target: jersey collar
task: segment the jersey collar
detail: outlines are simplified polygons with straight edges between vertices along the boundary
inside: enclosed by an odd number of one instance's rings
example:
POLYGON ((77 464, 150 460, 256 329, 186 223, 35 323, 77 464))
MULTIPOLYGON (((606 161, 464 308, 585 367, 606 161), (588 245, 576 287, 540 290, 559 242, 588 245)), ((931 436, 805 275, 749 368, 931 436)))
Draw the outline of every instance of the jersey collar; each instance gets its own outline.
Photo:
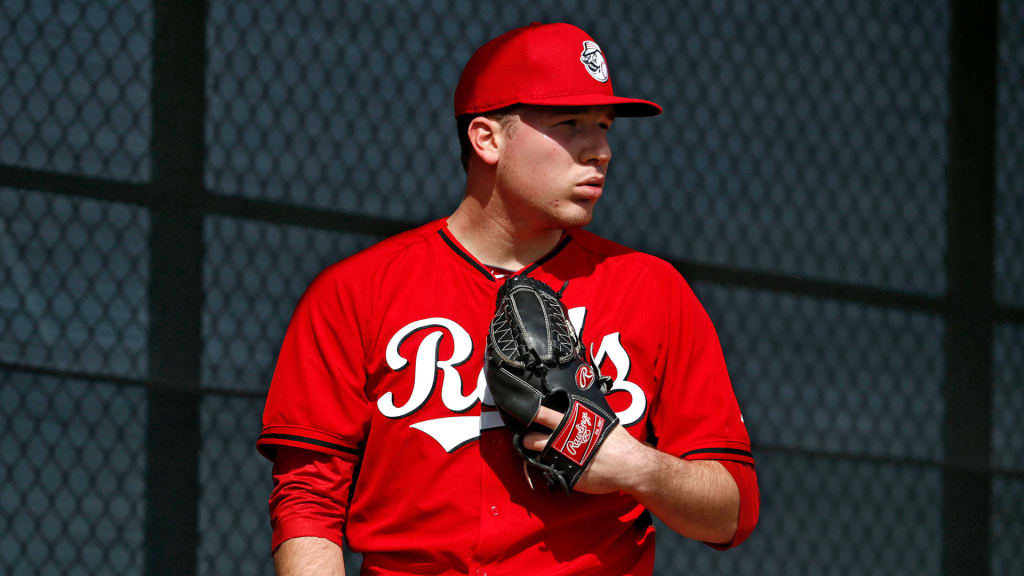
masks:
MULTIPOLYGON (((437 230, 437 234, 441 237, 445 244, 461 258, 485 277, 488 281, 497 282, 496 278, 491 272, 491 267, 482 263, 465 248, 449 231, 446 222, 437 230)), ((548 253, 533 263, 523 267, 511 275, 528 275, 561 252, 570 241, 571 235, 564 233, 562 238, 556 246, 548 253)))

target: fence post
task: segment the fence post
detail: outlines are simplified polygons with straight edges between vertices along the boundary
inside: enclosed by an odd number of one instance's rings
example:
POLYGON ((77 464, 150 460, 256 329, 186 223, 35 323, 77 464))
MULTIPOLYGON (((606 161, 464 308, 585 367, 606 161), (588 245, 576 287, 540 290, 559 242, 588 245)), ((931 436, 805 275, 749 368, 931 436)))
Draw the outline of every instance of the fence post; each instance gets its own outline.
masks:
POLYGON ((944 387, 945 419, 943 432, 945 465, 943 483, 943 573, 949 575, 969 574, 981 576, 991 574, 991 491, 992 369, 994 298, 993 288, 994 234, 996 76, 998 53, 998 3, 994 0, 953 0, 951 7, 947 180, 948 186, 947 209, 948 250, 947 259, 947 309, 945 342, 946 378, 944 387))
POLYGON ((152 82, 152 158, 149 304, 150 308, 149 359, 150 380, 154 383, 148 391, 145 546, 145 572, 148 576, 197 574, 200 425, 199 421, 203 244, 205 72, 206 2, 155 1, 152 82))

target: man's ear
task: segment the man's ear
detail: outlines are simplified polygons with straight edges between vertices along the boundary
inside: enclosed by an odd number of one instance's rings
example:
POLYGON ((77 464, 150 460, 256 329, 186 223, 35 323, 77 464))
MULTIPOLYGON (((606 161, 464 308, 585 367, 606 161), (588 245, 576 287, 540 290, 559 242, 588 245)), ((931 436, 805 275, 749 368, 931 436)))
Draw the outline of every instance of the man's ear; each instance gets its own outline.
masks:
POLYGON ((482 116, 476 116, 470 123, 467 130, 469 143, 475 153, 485 164, 492 165, 497 163, 500 150, 505 139, 505 133, 500 123, 496 120, 482 116))

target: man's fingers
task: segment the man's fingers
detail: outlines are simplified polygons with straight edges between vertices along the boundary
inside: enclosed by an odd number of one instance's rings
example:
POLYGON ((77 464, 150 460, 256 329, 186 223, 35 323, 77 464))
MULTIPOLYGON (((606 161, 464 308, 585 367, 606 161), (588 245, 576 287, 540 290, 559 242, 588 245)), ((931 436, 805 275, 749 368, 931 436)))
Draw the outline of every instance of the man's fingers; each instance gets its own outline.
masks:
POLYGON ((563 414, 544 406, 540 406, 538 414, 534 419, 534 422, 538 423, 550 429, 554 430, 559 424, 563 418, 563 414))
MULTIPOLYGON (((541 406, 537 415, 534 419, 535 422, 552 430, 556 428, 563 419, 563 414, 554 410, 541 406)), ((529 432, 523 438, 523 445, 525 449, 533 451, 543 451, 551 435, 540 432, 529 432)))
POLYGON ((538 452, 543 450, 550 436, 539 432, 529 432, 523 438, 523 447, 528 450, 538 452))

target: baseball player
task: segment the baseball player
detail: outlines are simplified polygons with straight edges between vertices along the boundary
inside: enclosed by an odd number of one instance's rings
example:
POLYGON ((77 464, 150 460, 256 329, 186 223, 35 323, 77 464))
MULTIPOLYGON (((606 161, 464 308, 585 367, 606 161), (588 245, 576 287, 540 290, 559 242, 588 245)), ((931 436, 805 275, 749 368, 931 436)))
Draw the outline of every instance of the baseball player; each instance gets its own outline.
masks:
MULTIPOLYGON (((611 156, 607 134, 618 117, 658 115, 662 108, 651 102, 614 95, 606 56, 591 36, 569 24, 534 24, 505 33, 482 46, 466 64, 454 97, 467 180, 465 197, 452 215, 391 238, 331 266, 314 281, 297 306, 284 340, 266 402, 258 449, 273 462, 274 488, 270 498, 274 559, 279 574, 343 574, 342 544, 363 554, 363 574, 568 574, 651 575, 654 562, 653 513, 678 533, 722 549, 740 544, 751 532, 758 518, 759 497, 749 440, 712 323, 686 282, 671 265, 584 231, 602 194, 611 156), (497 293, 509 276, 527 276, 554 288, 591 365, 605 379, 611 426, 568 494, 548 487, 525 463, 488 387, 484 364, 497 293)), ((565 415, 545 405, 538 410, 531 431, 518 440, 527 452, 541 451, 565 415)))

